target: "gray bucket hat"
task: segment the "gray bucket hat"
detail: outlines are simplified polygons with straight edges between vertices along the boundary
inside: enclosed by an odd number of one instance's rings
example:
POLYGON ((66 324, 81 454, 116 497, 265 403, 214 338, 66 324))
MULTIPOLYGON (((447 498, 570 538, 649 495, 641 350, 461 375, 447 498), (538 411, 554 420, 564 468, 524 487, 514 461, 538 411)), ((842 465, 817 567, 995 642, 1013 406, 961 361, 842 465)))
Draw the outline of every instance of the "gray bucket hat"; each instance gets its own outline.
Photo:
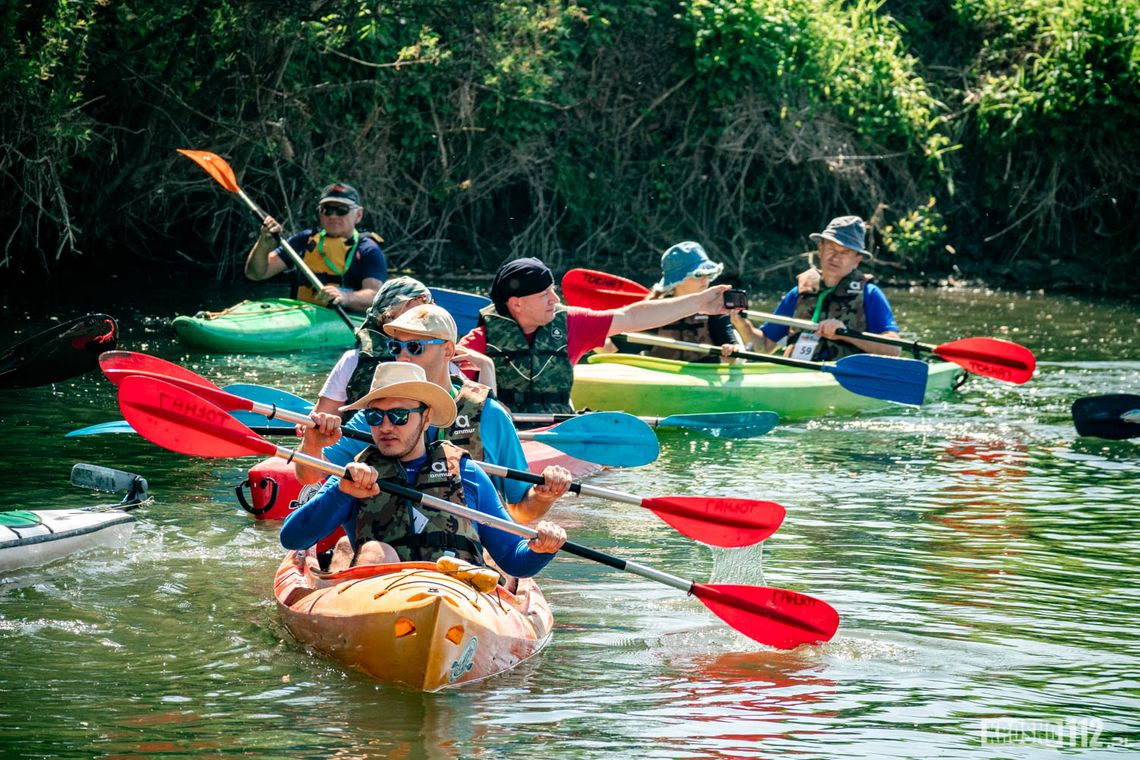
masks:
POLYGON ((852 250, 868 258, 874 258, 865 248, 866 225, 859 216, 840 216, 832 219, 823 232, 810 234, 810 239, 818 243, 822 239, 826 239, 852 250))

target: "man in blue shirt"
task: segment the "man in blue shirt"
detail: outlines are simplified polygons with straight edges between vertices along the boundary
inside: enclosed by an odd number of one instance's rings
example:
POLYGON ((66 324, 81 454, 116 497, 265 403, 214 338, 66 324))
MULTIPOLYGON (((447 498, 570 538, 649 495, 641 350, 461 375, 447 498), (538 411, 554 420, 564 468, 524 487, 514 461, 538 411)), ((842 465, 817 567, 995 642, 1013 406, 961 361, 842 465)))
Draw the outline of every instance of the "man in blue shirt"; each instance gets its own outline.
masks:
MULTIPOLYGON (((323 285, 322 290, 314 292, 303 279, 298 278, 294 284, 293 297, 320 305, 338 304, 357 312, 365 312, 371 305, 377 289, 387 278, 387 263, 379 244, 380 238, 372 233, 363 233, 356 229, 363 216, 360 194, 353 187, 339 182, 327 186, 322 193, 318 205, 320 228, 305 230, 292 236, 287 241, 323 285)), ((263 221, 259 236, 247 256, 244 273, 251 280, 265 280, 291 267, 292 261, 277 242, 283 227, 272 217, 267 216, 263 221)))
POLYGON ((374 444, 346 466, 347 478, 331 477, 316 496, 292 513, 281 528, 281 545, 290 550, 307 549, 341 525, 347 535, 337 544, 329 570, 336 571, 355 565, 408 561, 433 561, 447 554, 481 565, 484 547, 502 570, 519 578, 533 575, 544 567, 567 539, 563 528, 546 520, 536 525, 537 537, 528 540, 425 505, 417 506, 376 486, 380 476, 502 519, 509 519, 488 476, 472 464, 465 452, 447 441, 424 442, 429 425, 445 427, 453 423, 457 408, 446 390, 428 381, 421 367, 408 363, 389 362, 379 366, 370 392, 345 409, 360 409, 370 426, 374 444))
POLYGON ((873 257, 865 248, 865 222, 855 215, 833 218, 824 231, 809 236, 818 243, 819 269, 802 273, 798 285, 787 293, 775 310, 776 315, 808 320, 819 324, 813 333, 767 322, 757 329, 739 315, 733 320, 743 335, 751 335, 758 350, 771 351, 786 338, 786 354, 794 358, 818 361, 833 361, 853 353, 872 353, 893 356, 900 354, 900 348, 838 335, 837 331, 843 327, 897 339, 899 329, 886 296, 858 267, 865 260, 873 257))

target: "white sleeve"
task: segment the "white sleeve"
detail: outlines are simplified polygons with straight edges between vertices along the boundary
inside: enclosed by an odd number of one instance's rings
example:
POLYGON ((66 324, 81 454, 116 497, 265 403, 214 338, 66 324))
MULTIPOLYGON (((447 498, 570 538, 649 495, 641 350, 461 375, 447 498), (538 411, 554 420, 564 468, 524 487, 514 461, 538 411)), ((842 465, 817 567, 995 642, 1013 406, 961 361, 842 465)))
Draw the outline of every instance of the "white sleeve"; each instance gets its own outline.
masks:
POLYGON ((319 395, 337 402, 347 402, 347 385, 358 364, 359 356, 359 350, 353 349, 344 353, 333 368, 320 391, 319 395))

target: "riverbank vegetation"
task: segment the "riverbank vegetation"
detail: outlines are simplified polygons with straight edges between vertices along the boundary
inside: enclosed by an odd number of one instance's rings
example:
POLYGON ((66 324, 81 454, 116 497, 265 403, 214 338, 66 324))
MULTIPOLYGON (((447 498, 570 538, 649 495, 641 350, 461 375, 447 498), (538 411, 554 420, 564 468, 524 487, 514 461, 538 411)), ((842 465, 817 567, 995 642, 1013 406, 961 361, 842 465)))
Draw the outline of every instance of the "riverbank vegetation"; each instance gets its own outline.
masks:
POLYGON ((235 277, 255 232, 255 221, 174 148, 211 149, 232 162, 243 188, 292 229, 313 223, 317 189, 335 177, 351 182, 365 195, 367 225, 383 234, 392 264, 425 273, 491 270, 508 255, 539 255, 556 267, 589 266, 630 274, 655 269, 658 253, 671 242, 693 238, 746 277, 801 265, 808 234, 842 212, 872 218, 882 273, 903 277, 978 276, 998 285, 1120 291, 1136 288, 1140 252, 1140 129, 1140 0, 855 0, 636 0, 603 2, 394 0, 166 3, 153 0, 23 2, 7 3, 0 151, 5 232, 0 268, 32 278, 84 270, 94 260, 111 267, 198 266, 205 276, 235 277))

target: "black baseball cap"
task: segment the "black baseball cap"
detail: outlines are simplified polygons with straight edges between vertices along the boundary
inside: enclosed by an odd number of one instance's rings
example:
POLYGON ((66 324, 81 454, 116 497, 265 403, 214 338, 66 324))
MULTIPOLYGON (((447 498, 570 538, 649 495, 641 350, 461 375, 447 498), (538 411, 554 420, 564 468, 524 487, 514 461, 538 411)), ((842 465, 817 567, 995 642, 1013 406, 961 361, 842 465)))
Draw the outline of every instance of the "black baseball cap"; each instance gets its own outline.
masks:
POLYGON ((318 205, 332 203, 350 206, 358 206, 362 205, 360 195, 356 189, 345 183, 336 182, 325 187, 321 194, 318 205))

